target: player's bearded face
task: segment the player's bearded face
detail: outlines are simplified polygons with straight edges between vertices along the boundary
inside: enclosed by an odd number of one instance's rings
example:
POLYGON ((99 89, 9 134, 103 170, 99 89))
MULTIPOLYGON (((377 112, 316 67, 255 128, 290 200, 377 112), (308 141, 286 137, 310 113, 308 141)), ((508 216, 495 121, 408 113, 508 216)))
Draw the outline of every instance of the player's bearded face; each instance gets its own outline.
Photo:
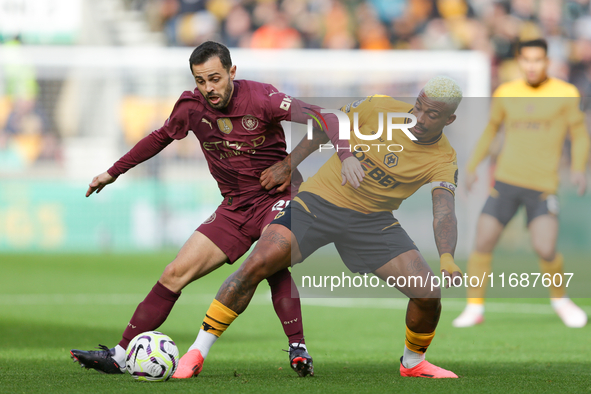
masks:
POLYGON ((444 127, 452 123, 455 119, 456 115, 452 112, 456 110, 449 104, 426 97, 421 90, 412 112, 417 117, 417 123, 414 127, 410 128, 411 133, 421 142, 427 142, 436 139, 441 133, 444 127))
POLYGON ((523 47, 521 51, 518 61, 520 67, 526 79, 527 83, 533 86, 539 85, 542 82, 547 78, 548 59, 545 50, 539 47, 523 47))
POLYGON ((236 70, 235 65, 228 70, 224 68, 218 56, 216 56, 209 59, 205 62, 201 64, 192 66, 193 74, 199 91, 211 106, 216 109, 222 109, 227 107, 232 96, 234 87, 233 82, 236 70))

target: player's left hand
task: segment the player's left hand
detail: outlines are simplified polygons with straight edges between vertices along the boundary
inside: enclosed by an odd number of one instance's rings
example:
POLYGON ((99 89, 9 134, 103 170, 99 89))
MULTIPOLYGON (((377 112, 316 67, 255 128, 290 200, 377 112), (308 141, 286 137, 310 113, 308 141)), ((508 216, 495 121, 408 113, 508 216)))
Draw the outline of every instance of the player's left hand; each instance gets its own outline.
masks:
POLYGON ((274 164, 263 171, 260 177, 260 183, 263 188, 267 190, 270 190, 279 185, 276 192, 283 192, 290 186, 291 180, 291 161, 289 156, 283 160, 274 164))
POLYGON ((457 286, 461 285, 462 272, 458 266, 455 263, 453 256, 449 253, 446 253, 440 256, 440 268, 443 275, 443 281, 445 285, 445 288, 449 288, 451 283, 451 286, 456 287, 454 284, 454 280, 456 277, 460 277, 460 281, 456 281, 457 286))
POLYGON ((348 182, 353 188, 358 188, 365 175, 363 168, 360 163, 355 157, 352 156, 345 159, 342 163, 341 173, 342 175, 342 187, 348 182))
POLYGON ((579 196, 583 196, 585 193, 587 184, 586 179, 585 173, 581 172, 571 172, 571 181, 576 187, 577 185, 577 192, 579 196))

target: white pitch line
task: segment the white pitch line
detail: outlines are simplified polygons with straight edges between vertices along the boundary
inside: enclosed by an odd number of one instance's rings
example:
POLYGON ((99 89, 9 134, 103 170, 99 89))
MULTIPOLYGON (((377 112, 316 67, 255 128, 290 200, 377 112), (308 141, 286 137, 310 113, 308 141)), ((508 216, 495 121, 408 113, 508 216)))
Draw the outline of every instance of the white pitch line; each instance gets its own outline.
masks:
MULTIPOLYGON (((41 306, 64 305, 136 305, 145 298, 145 294, 0 294, 0 306, 41 306)), ((359 308, 405 310, 408 303, 407 299, 401 298, 390 299, 382 298, 375 299, 365 298, 301 298, 302 305, 341 308, 359 308)), ((539 314, 553 314, 554 312, 549 304, 518 303, 500 302, 493 301, 486 304, 486 311, 496 313, 539 314)), ((178 300, 178 305, 200 305, 207 306, 214 298, 214 294, 187 294, 178 300)), ((465 300, 444 300, 442 302, 444 310, 461 311, 465 306, 465 300)), ((255 295, 251 303, 257 305, 268 304, 270 300, 270 292, 268 293, 255 295)), ((591 307, 585 306, 581 308, 591 315, 591 307)))
MULTIPOLYGON (((406 310, 408 299, 370 299, 366 298, 360 299, 317 298, 302 298, 302 304, 305 305, 331 307, 354 308, 385 309, 406 310)), ((548 304, 519 303, 497 302, 486 302, 486 312, 501 313, 534 314, 555 314, 548 301, 548 304)), ((443 311, 462 311, 466 305, 465 301, 448 300, 442 299, 443 311)), ((583 306, 582 308, 587 314, 591 314, 591 307, 587 307, 583 306)))

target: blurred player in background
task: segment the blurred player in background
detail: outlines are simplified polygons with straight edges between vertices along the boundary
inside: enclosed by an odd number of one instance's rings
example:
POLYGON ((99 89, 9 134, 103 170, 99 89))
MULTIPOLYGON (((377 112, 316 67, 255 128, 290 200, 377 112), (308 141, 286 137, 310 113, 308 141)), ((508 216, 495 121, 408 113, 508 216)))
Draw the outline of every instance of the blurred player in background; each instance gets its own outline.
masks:
MULTIPOLYGON (((94 177, 85 196, 101 190, 131 168, 157 154, 174 140, 185 138, 191 130, 199 140, 210 169, 224 198, 220 206, 190 237, 174 260, 166 267, 161 277, 142 303, 140 303, 124 331, 120 343, 112 349, 102 345, 98 351, 71 350, 71 356, 83 366, 108 373, 122 373, 125 369, 125 351, 131 339, 143 332, 157 329, 166 319, 185 286, 225 264, 232 264, 245 253, 258 238, 277 213, 288 204, 291 197, 290 186, 297 189, 302 177, 295 169, 292 177, 291 171, 321 143, 329 140, 329 133, 334 144, 348 145, 348 141, 338 141, 338 122, 336 116, 327 114, 325 118, 329 130, 315 130, 313 140, 304 139, 288 156, 281 120, 307 123, 307 110, 321 110, 279 92, 271 85, 245 80, 235 80, 236 66, 232 65, 229 51, 224 45, 209 41, 196 48, 190 58, 190 67, 197 85, 197 90, 183 92, 163 127, 155 131, 139 142, 106 172, 94 177)), ((300 301, 291 294, 292 280, 289 270, 284 269, 267 278, 271 288, 273 305, 290 343, 290 362, 296 359, 311 363, 304 341, 300 301)), ((338 157, 346 162, 342 168, 344 178, 357 187, 363 173, 360 165, 348 150, 341 150, 338 157)), ((200 371, 200 365, 190 375, 197 375, 200 371)))
MULTIPOLYGON (((466 183, 469 190, 476 180, 476 167, 488 154, 489 147, 503 122, 505 127, 505 141, 496 165, 494 186, 478 220, 475 249, 468 260, 468 275, 481 277, 491 272, 492 253, 504 228, 521 205, 525 206, 533 248, 539 257, 542 274, 563 275, 563 256, 555 251, 559 227, 557 191, 559 162, 567 130, 571 137, 571 182, 578 187, 578 195, 583 195, 586 188, 585 172, 590 143, 585 123, 584 113, 580 109, 579 93, 575 86, 547 75, 549 61, 547 55, 547 43, 543 39, 521 42, 517 61, 526 78, 503 84, 494 92, 490 121, 475 149, 467 168, 466 183)), ((550 289, 551 305, 567 327, 583 327, 587 321, 587 315, 567 297, 564 286, 556 287, 553 283, 550 289)), ((468 288, 468 304, 460 316, 453 321, 455 327, 467 327, 483 322, 486 281, 482 287, 468 288)))
MULTIPOLYGON (((303 184, 291 204, 279 213, 242 266, 226 280, 206 314, 196 342, 206 343, 202 338, 221 335, 239 314, 246 309, 259 283, 268 276, 300 262, 324 245, 334 243, 343 261, 352 272, 372 273, 386 282, 398 277, 410 278, 396 287, 409 298, 406 320, 406 341, 400 368, 401 376, 436 378, 457 378, 456 374, 425 361, 425 353, 434 336, 441 311, 440 288, 411 284, 410 276, 420 277, 423 283, 434 275, 413 242, 391 212, 426 183, 432 185, 433 227, 437 248, 440 255, 440 269, 448 280, 462 275, 453 258, 457 239, 457 224, 454 205, 454 195, 458 176, 456 154, 442 130, 456 119, 455 111, 462 98, 461 90, 455 81, 445 77, 435 77, 429 81, 419 95, 414 106, 385 96, 372 96, 343 107, 353 125, 354 113, 358 113, 361 135, 370 136, 380 130, 378 113, 413 113, 417 120, 416 126, 408 128, 417 140, 412 141, 400 131, 394 131, 391 140, 379 138, 382 146, 354 153, 366 172, 364 179, 359 188, 341 187, 340 161, 336 154, 303 184), (405 148, 395 154, 385 147, 389 144, 400 144, 405 148)), ((197 354, 209 351, 209 347, 198 346, 181 358, 177 373, 190 375, 197 354)), ((351 135, 351 146, 365 143, 364 139, 351 135)))

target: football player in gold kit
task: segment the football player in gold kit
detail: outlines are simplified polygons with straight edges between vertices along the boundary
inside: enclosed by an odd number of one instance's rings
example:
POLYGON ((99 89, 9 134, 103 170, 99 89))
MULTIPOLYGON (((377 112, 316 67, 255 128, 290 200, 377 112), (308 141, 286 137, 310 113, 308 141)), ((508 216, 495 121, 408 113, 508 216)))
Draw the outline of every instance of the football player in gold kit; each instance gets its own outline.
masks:
MULTIPOLYGON (((456 153, 443 133, 443 128, 455 120, 455 111, 462 97, 461 90, 455 81, 445 77, 435 77, 428 82, 420 93, 414 106, 386 96, 372 96, 343 107, 354 132, 356 123, 358 132, 351 133, 350 145, 355 148, 354 157, 345 160, 359 160, 366 173, 359 187, 355 188, 345 184, 336 154, 323 165, 316 174, 302 184, 300 191, 290 204, 278 214, 243 265, 225 281, 207 312, 198 336, 220 336, 238 315, 246 309, 259 282, 280 269, 299 263, 323 245, 334 243, 344 263, 352 272, 371 273, 390 284, 392 278, 417 277, 421 280, 396 282, 396 287, 409 298, 406 319, 406 341, 399 369, 402 376, 434 378, 457 378, 457 374, 426 362, 425 353, 434 336, 441 311, 440 287, 423 286, 434 274, 408 235, 391 213, 423 185, 431 184, 433 204, 433 229, 440 258, 440 268, 447 281, 462 276, 453 259, 457 238, 457 226, 454 204, 454 196, 457 180, 456 153), (409 124, 407 136, 400 130, 385 131, 386 113, 397 113, 396 124, 408 124, 409 117, 399 115, 410 113, 416 117, 416 125, 409 124)), ((198 352, 209 349, 193 349, 180 360, 179 368, 193 368, 192 360, 201 360, 198 352)))
MULTIPOLYGON (((466 183, 469 190, 476 179, 476 167, 488 154, 488 149, 500 126, 504 123, 505 131, 505 140, 496 165, 494 186, 478 220, 475 249, 470 255, 468 263, 468 275, 481 277, 490 274, 493 251, 504 228, 521 205, 525 206, 533 248, 539 257, 542 274, 548 274, 552 277, 563 274, 563 256, 555 251, 558 232, 558 202, 555 194, 558 186, 558 168, 563 145, 568 129, 572 143, 571 182, 577 186, 579 195, 583 195, 586 188, 585 173, 590 144, 583 113, 579 108, 580 96, 575 86, 547 75, 548 61, 546 40, 539 39, 520 43, 518 63, 526 78, 503 84, 494 91, 489 123, 478 143, 468 164, 466 175, 466 183)), ((550 290, 551 303, 554 309, 567 327, 583 327, 587 321, 587 315, 566 296, 564 285, 557 287, 551 285, 550 290)), ((485 285, 480 287, 468 288, 468 304, 460 316, 452 324, 457 327, 467 327, 483 322, 485 285)))

